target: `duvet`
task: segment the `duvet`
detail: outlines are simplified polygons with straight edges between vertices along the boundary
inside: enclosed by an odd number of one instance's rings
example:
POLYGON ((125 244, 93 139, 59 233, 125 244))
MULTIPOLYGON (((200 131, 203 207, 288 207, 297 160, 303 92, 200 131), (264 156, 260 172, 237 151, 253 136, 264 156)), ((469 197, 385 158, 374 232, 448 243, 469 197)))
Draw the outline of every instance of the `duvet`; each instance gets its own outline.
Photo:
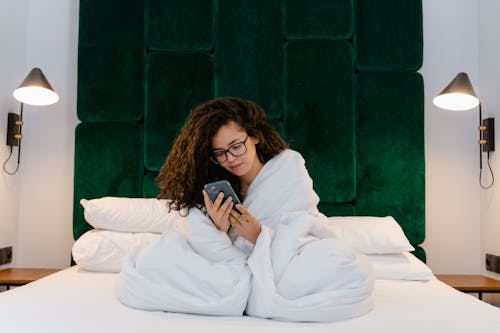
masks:
POLYGON ((243 204, 263 225, 255 246, 233 232, 226 233, 219 231, 200 209, 191 209, 178 231, 164 233, 159 240, 139 251, 131 253, 125 258, 118 278, 117 291, 120 301, 126 305, 138 309, 226 316, 239 316, 245 314, 256 317, 292 321, 328 322, 361 316, 372 309, 373 274, 371 265, 363 255, 358 254, 337 239, 325 237, 328 233, 326 217, 317 210, 319 199, 314 190, 302 156, 293 150, 286 150, 266 163, 250 186, 243 204))

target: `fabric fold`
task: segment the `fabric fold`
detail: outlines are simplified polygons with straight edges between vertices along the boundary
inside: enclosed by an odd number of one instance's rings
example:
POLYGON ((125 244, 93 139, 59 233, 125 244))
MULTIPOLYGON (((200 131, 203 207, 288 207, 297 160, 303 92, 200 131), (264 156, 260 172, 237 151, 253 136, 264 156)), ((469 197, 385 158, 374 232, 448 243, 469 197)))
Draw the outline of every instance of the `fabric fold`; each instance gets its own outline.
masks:
POLYGON ((329 230, 314 225, 327 225, 327 218, 316 209, 320 198, 315 193, 302 156, 295 151, 286 150, 266 163, 250 186, 243 204, 263 225, 255 246, 232 232, 228 234, 219 231, 201 210, 192 208, 185 222, 184 232, 167 232, 155 243, 137 253, 130 254, 125 260, 118 278, 118 296, 123 303, 134 308, 215 315, 241 315, 245 313, 252 316, 290 321, 328 322, 360 316, 370 311, 373 306, 372 295, 374 280, 372 266, 365 256, 358 254, 339 240, 326 237, 329 230), (317 230, 326 230, 323 235, 317 230))

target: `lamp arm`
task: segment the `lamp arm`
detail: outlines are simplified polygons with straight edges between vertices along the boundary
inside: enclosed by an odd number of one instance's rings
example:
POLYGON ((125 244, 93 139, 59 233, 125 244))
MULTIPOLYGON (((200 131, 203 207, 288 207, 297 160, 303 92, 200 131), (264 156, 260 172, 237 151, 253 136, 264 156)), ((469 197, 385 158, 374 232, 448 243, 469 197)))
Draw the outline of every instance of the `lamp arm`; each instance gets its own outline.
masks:
MULTIPOLYGON (((18 168, 20 164, 21 148, 21 144, 22 140, 20 138, 18 148, 18 162, 17 160, 18 168)), ((21 102, 20 109, 20 118, 21 124, 23 121, 23 108, 24 104, 25 103, 21 102)), ((19 131, 19 133, 22 139, 22 126, 20 126, 19 131)), ((16 170, 17 172, 17 169, 16 170)))
MULTIPOLYGON (((19 133, 15 133, 20 136, 14 140, 18 140, 18 155, 16 169, 12 172, 8 170, 6 165, 12 156, 13 152, 13 148, 14 144, 9 144, 9 140, 7 140, 7 143, 10 147, 10 152, 8 158, 4 161, 3 166, 3 171, 9 175, 15 175, 19 169, 20 163, 21 145, 22 139, 21 141, 22 135, 22 129, 23 111, 23 107, 24 103, 21 103, 20 108, 20 115, 19 119, 20 125, 16 124, 19 128, 19 133)), ((6 135, 9 136, 9 133, 6 135)), ((9 132, 9 128, 8 131, 9 132)))
POLYGON ((482 105, 480 101, 479 103, 479 155, 480 160, 479 181, 480 186, 484 189, 488 189, 492 187, 494 183, 494 176, 493 171, 491 167, 490 160, 490 151, 494 151, 494 138, 490 135, 486 134, 486 130, 494 132, 494 119, 489 117, 486 121, 490 120, 490 122, 487 122, 487 125, 483 125, 482 114, 482 105), (489 169, 491 176, 491 183, 488 185, 483 185, 482 180, 482 165, 483 167, 482 159, 482 155, 483 151, 487 152, 487 165, 489 169), (486 150, 482 149, 484 144, 488 145, 486 150))
MULTIPOLYGON (((482 104, 480 100, 479 105, 479 127, 483 126, 482 125, 482 104)), ((482 147, 480 143, 479 148, 479 152, 480 166, 480 170, 482 170, 482 147)), ((483 132, 479 131, 479 143, 482 139, 482 133, 483 132)), ((22 112, 21 114, 21 119, 22 117, 22 112)))

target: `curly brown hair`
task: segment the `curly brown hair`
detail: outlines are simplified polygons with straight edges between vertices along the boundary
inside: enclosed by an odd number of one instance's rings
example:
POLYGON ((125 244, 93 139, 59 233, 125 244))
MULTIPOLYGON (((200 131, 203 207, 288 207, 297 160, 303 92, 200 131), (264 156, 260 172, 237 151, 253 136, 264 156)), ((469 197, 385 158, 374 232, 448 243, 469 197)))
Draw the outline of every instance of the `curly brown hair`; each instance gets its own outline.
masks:
POLYGON ((200 207, 204 205, 202 190, 205 184, 217 180, 226 179, 230 182, 237 194, 241 197, 241 188, 238 177, 210 161, 212 139, 220 127, 234 121, 244 129, 250 137, 256 138, 260 141, 256 146, 257 155, 261 163, 265 163, 273 157, 288 148, 288 144, 284 141, 276 130, 267 122, 264 110, 259 105, 252 101, 233 97, 222 97, 205 102, 192 109, 160 171, 156 180, 161 192, 157 197, 163 199, 170 199, 169 209, 180 210, 184 208, 200 207))

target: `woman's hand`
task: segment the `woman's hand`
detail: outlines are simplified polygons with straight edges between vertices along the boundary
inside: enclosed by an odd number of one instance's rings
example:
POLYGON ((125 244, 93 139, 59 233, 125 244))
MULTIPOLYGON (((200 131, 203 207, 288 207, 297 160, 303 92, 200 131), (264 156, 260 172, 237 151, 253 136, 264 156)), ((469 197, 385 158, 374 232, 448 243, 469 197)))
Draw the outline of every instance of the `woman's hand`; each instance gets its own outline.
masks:
POLYGON ((254 217, 250 213, 245 207, 239 204, 235 207, 241 212, 241 214, 234 210, 230 209, 229 219, 231 226, 235 229, 238 234, 252 243, 255 244, 259 235, 261 231, 261 223, 254 217))
POLYGON ((207 211, 213 222, 218 229, 224 232, 228 231, 231 225, 230 223, 229 216, 233 206, 232 198, 228 197, 225 202, 221 203, 225 195, 221 192, 213 203, 204 189, 203 191, 204 200, 207 210, 207 211))

